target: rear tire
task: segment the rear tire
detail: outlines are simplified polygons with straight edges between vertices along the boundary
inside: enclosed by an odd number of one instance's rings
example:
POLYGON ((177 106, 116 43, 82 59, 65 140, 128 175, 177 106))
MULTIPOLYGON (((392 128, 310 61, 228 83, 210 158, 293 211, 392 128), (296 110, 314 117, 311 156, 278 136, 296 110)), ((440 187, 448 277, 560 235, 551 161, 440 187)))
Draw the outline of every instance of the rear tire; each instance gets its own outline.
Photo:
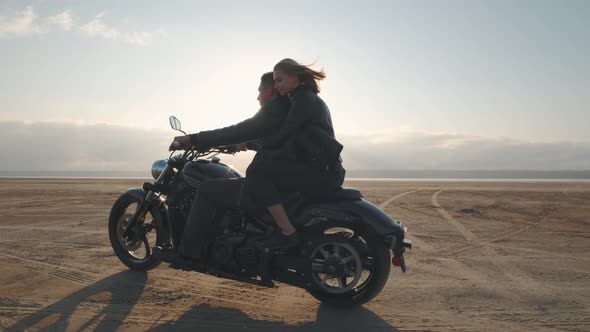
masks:
MULTIPOLYGON (((361 237, 364 241, 358 243, 364 243, 365 248, 359 248, 359 254, 363 257, 371 257, 370 272, 369 278, 350 290, 338 294, 324 290, 317 286, 309 289, 308 292, 314 297, 323 303, 333 306, 340 307, 352 307, 361 305, 370 301, 378 295, 384 287, 388 280, 391 268, 390 252, 381 239, 375 236, 371 236, 369 232, 364 232, 359 229, 352 229, 355 234, 354 238, 361 237)), ((352 240, 346 241, 343 236, 341 241, 346 244, 352 240)), ((354 247, 359 247, 358 244, 354 247)))
POLYGON ((162 245, 169 240, 164 237, 164 233, 161 229, 162 222, 158 209, 150 209, 147 214, 145 219, 146 223, 150 217, 151 222, 155 227, 144 234, 140 240, 132 244, 124 243, 121 236, 122 229, 124 229, 124 225, 135 212, 133 205, 139 205, 142 200, 137 197, 128 193, 124 193, 117 200, 113 206, 109 218, 109 237, 113 250, 120 261, 131 269, 144 271, 153 269, 161 263, 161 260, 156 258, 152 255, 152 246, 158 245, 162 245), (150 239, 154 242, 152 232, 156 232, 155 237, 155 243, 150 243, 150 239), (137 252, 141 249, 145 251, 144 257, 137 252))

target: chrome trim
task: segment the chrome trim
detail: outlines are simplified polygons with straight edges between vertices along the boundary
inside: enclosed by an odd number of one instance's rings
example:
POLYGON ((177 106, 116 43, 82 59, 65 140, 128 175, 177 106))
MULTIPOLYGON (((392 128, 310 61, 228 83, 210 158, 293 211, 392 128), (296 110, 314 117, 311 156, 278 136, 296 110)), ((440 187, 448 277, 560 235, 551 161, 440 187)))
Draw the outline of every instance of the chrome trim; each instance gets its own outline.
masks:
POLYGON ((164 180, 167 175, 168 172, 170 171, 171 167, 167 162, 166 165, 162 171, 159 175, 155 182, 155 184, 159 184, 163 183, 164 180))
POLYGON ((162 173, 162 172, 167 165, 167 161, 165 160, 158 160, 154 162, 151 168, 151 173, 154 179, 158 179, 158 178, 162 173))

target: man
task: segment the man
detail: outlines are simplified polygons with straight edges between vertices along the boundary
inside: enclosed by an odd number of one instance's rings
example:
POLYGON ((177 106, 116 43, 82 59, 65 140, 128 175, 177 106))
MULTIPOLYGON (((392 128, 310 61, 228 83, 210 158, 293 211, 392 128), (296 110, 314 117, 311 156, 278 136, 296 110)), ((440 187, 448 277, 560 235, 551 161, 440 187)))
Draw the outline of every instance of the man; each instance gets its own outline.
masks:
MULTIPOLYGON (((231 126, 219 129, 200 132, 196 134, 175 137, 174 142, 180 143, 182 147, 188 147, 192 145, 202 150, 212 147, 230 145, 235 145, 235 151, 245 151, 247 146, 256 145, 261 147, 255 158, 260 158, 262 154, 270 156, 290 155, 289 144, 270 150, 265 150, 265 137, 276 133, 279 129, 289 110, 290 100, 286 97, 280 97, 274 88, 273 73, 269 72, 262 75, 258 91, 258 100, 261 108, 253 117, 231 126)), ((212 179, 202 182, 195 198, 187 221, 184 230, 178 252, 174 252, 160 248, 155 248, 154 253, 161 256, 163 261, 185 266, 190 264, 202 258, 207 240, 211 238, 212 225, 215 213, 220 209, 227 209, 238 208, 244 178, 223 179, 212 179)), ((170 149, 177 149, 171 145, 170 149)))

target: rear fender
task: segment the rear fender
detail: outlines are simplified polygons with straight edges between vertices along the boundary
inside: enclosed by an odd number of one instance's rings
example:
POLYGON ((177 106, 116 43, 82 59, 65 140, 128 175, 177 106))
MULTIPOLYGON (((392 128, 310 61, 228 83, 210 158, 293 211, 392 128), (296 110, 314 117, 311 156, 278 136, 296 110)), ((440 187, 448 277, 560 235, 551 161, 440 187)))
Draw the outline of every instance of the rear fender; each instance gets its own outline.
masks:
POLYGON ((388 245, 391 249, 395 244, 395 240, 403 238, 404 227, 400 222, 392 218, 373 204, 363 199, 353 201, 348 201, 332 203, 317 204, 305 208, 298 218, 294 219, 296 223, 304 227, 308 227, 320 223, 330 221, 338 221, 347 224, 361 223, 371 228, 376 236, 384 238, 389 241, 388 245))

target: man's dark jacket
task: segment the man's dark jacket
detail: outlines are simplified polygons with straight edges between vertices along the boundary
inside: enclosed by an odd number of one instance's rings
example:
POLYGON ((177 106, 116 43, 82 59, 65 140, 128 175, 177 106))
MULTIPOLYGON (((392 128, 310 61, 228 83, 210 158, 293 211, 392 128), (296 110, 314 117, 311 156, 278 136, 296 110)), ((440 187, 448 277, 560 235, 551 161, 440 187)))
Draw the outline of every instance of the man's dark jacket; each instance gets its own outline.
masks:
POLYGON ((190 135, 192 145, 208 147, 235 144, 255 140, 262 146, 262 151, 268 158, 284 159, 305 162, 313 161, 325 164, 331 164, 337 161, 343 146, 336 141, 331 118, 328 108, 321 98, 308 87, 302 84, 293 91, 289 98, 279 97, 264 107, 253 117, 235 125, 210 131, 205 131, 190 135))
POLYGON ((289 110, 290 102, 289 98, 285 97, 279 97, 265 105, 252 117, 234 125, 218 129, 206 131, 202 131, 198 133, 189 135, 192 144, 201 148, 205 148, 237 144, 252 141, 264 148, 265 144, 264 137, 278 131, 281 124, 287 116, 289 110))

